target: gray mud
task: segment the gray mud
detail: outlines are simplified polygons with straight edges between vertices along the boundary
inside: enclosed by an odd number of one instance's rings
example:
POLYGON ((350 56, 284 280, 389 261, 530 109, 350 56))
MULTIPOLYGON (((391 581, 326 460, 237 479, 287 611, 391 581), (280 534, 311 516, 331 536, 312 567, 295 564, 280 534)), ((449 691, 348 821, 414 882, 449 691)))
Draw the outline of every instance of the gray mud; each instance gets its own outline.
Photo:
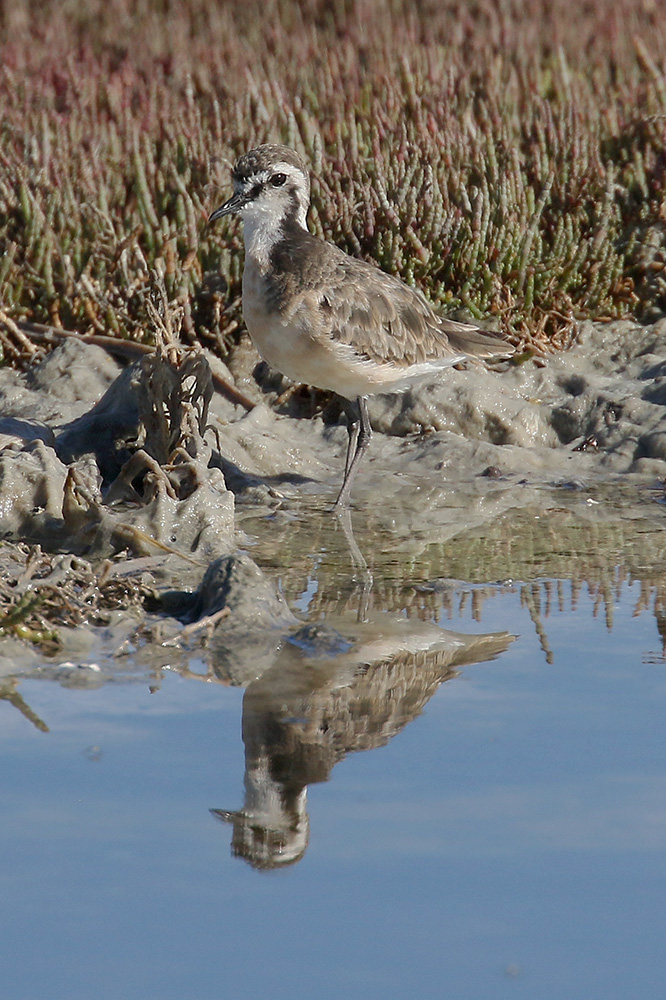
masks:
MULTIPOLYGON (((541 362, 450 370, 438 383, 370 401, 375 436, 354 486, 354 509, 347 523, 329 512, 340 484, 347 436, 345 427, 274 411, 275 392, 252 389, 259 402, 250 412, 213 392, 210 367, 229 379, 229 372, 199 349, 162 345, 156 353, 123 370, 99 347, 70 338, 28 372, 0 371, 0 674, 9 680, 30 674, 80 686, 154 675, 166 667, 242 685, 255 683, 291 655, 317 660, 332 690, 348 684, 360 661, 367 663, 370 622, 378 659, 440 650, 464 641, 432 625, 417 634, 392 620, 407 607, 420 619, 445 608, 456 586, 475 588, 475 600, 508 581, 576 575, 608 598, 618 574, 643 579, 661 595, 663 488, 666 471, 666 320, 647 327, 630 321, 584 325, 573 349, 541 362), (305 615, 296 607, 309 586, 312 591, 305 615), (323 620, 315 635, 305 619, 315 614, 323 620)), ((510 622, 506 634, 485 639, 499 648, 510 641, 510 622)))
MULTIPOLYGON (((666 319, 648 327, 628 320, 605 324, 584 323, 575 347, 545 360, 514 366, 507 362, 492 369, 470 364, 465 370, 449 370, 438 382, 398 395, 379 396, 370 401, 370 413, 376 436, 353 493, 357 501, 405 497, 425 515, 453 490, 459 497, 479 475, 490 469, 492 476, 517 477, 535 486, 560 483, 573 476, 591 482, 662 478, 666 472, 666 319), (416 487, 428 493, 425 503, 413 494, 416 487)), ((307 491, 320 493, 325 482, 332 494, 338 480, 347 437, 343 427, 326 430, 318 420, 308 423, 275 416, 262 405, 230 427, 228 450, 235 464, 262 480, 287 473, 313 481, 307 491)))

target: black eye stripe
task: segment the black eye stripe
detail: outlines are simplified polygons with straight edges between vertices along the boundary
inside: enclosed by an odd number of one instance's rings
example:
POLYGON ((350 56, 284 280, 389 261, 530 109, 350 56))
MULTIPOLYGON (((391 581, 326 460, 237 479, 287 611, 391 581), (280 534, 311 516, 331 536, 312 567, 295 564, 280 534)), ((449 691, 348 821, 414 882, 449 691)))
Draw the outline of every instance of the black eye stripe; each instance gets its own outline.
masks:
POLYGON ((280 187, 286 182, 287 178, 284 173, 277 173, 272 175, 270 179, 270 184, 275 187, 280 187))

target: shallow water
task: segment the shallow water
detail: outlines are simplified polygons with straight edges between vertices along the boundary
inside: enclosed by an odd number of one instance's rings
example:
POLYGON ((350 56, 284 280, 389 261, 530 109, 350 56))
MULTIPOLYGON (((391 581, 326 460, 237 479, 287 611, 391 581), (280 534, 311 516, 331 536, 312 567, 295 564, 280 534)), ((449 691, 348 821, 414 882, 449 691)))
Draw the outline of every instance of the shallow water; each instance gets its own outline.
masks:
POLYGON ((298 617, 319 627, 282 646, 259 671, 192 654, 187 671, 141 665, 98 687, 64 672, 61 684, 29 678, 5 687, 0 705, 4 818, 0 833, 4 991, 12 1000, 219 997, 409 997, 652 998, 661 994, 666 971, 663 943, 666 904, 665 611, 664 508, 651 494, 592 498, 562 493, 562 507, 509 512, 468 532, 403 530, 389 512, 367 509, 354 514, 355 538, 374 579, 352 564, 343 531, 320 510, 295 507, 268 518, 245 517, 246 548, 276 581, 298 617), (247 671, 242 687, 233 685, 235 669, 247 671), (482 641, 460 636, 511 633, 482 641))

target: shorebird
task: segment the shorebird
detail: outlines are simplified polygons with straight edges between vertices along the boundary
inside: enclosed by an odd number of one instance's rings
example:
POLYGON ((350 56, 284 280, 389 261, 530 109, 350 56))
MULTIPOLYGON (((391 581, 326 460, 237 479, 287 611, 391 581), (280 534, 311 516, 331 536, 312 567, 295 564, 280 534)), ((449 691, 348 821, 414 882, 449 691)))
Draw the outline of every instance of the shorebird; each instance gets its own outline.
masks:
POLYGON ((303 159, 289 147, 265 143, 239 157, 232 170, 234 194, 209 216, 209 223, 234 212, 240 215, 244 226, 245 260, 242 288, 243 316, 252 341, 265 361, 291 380, 335 392, 341 397, 347 414, 349 438, 342 486, 334 507, 340 509, 349 505, 351 482, 372 435, 367 406, 368 395, 401 391, 471 356, 479 358, 508 357, 514 348, 474 326, 440 317, 418 291, 363 260, 351 257, 334 245, 312 235, 306 226, 310 200, 310 176, 303 159))

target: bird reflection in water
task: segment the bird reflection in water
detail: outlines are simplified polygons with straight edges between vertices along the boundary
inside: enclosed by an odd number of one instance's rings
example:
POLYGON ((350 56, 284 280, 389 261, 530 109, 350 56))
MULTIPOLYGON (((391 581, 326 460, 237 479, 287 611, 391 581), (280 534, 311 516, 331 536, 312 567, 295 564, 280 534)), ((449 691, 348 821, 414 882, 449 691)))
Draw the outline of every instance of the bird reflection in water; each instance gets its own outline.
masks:
POLYGON ((333 767, 349 753, 385 745, 417 715, 443 682, 456 676, 461 666, 491 659, 503 652, 515 637, 507 633, 468 635, 441 629, 437 625, 388 613, 343 626, 345 635, 324 623, 308 624, 291 633, 282 644, 272 665, 248 686, 244 695, 242 732, 245 749, 245 803, 239 811, 211 810, 214 815, 233 825, 232 851, 258 869, 272 869, 295 863, 304 856, 310 835, 306 803, 307 785, 328 780, 333 767))

